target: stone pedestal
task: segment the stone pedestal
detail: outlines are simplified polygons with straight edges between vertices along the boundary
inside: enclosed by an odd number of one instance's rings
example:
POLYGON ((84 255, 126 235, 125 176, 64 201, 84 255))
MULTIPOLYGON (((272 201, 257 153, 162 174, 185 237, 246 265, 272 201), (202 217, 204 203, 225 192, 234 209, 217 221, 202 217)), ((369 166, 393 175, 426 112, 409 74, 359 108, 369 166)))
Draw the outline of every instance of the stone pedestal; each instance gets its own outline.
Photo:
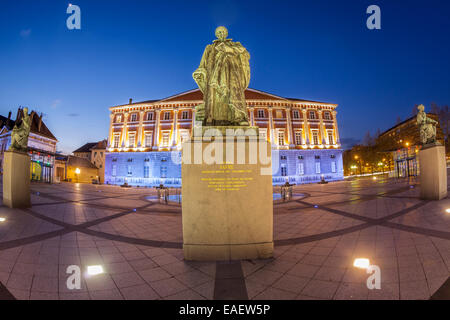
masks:
POLYGON ((230 140, 223 139, 223 143, 215 141, 210 143, 207 138, 195 137, 190 141, 183 144, 182 185, 182 219, 184 256, 186 260, 225 260, 270 258, 273 254, 273 201, 271 151, 270 144, 265 141, 260 141, 256 135, 252 137, 235 137, 230 140))
POLYGON ((432 146, 430 147, 425 147, 419 151, 420 175, 421 198, 428 200, 441 200, 447 196, 447 174, 445 150, 445 146, 432 146))
POLYGON ((28 154, 15 151, 7 151, 4 153, 3 170, 3 204, 11 208, 24 208, 31 207, 30 194, 30 158, 28 154))

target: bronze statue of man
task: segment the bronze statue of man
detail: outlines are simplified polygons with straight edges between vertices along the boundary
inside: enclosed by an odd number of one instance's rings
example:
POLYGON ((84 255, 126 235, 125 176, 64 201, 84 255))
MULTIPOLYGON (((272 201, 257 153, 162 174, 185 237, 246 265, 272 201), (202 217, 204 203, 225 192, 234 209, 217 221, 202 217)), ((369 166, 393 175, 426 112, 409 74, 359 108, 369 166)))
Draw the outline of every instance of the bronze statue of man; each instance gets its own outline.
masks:
POLYGON ((17 118, 11 134, 11 144, 9 150, 12 151, 27 152, 28 143, 28 139, 31 126, 31 117, 28 113, 28 108, 24 107, 21 112, 19 109, 19 115, 17 118))
POLYGON ((246 49, 238 42, 234 42, 230 39, 227 39, 228 31, 225 27, 221 26, 216 29, 215 34, 217 38, 213 43, 207 46, 204 52, 198 69, 193 73, 193 77, 203 94, 203 104, 197 107, 197 114, 196 119, 202 121, 204 126, 249 126, 248 116, 244 92, 248 87, 250 79, 250 68, 249 63, 250 55, 246 49))

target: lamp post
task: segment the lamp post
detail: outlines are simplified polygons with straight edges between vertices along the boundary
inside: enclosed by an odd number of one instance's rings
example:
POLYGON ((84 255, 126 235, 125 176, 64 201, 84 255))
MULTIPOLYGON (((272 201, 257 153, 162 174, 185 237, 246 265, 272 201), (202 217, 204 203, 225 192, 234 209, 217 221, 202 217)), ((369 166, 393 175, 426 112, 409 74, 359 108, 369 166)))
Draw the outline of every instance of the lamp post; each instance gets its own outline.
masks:
POLYGON ((361 160, 358 155, 355 155, 354 159, 355 158, 356 161, 357 159, 359 166, 360 175, 362 175, 361 160))

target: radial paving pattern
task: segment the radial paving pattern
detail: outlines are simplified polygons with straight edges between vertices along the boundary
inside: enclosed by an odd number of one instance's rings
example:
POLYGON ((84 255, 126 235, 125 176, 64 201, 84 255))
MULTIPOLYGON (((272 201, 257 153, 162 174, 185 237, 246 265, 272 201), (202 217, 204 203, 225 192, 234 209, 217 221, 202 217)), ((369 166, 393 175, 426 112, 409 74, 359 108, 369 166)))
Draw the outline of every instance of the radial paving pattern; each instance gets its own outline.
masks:
POLYGON ((295 186, 295 192, 305 195, 284 203, 278 202, 274 205, 275 258, 266 260, 250 260, 230 262, 187 262, 183 260, 182 243, 181 207, 174 203, 167 205, 149 201, 144 198, 155 193, 153 189, 134 188, 126 189, 114 186, 66 184, 55 185, 33 184, 32 209, 12 210, 1 205, 0 216, 7 220, 0 223, 0 299, 279 299, 428 299, 439 290, 439 297, 450 284, 444 285, 450 274, 450 214, 445 211, 450 205, 450 200, 434 201, 421 201, 418 196, 420 186, 413 180, 409 181, 360 179, 320 185, 295 186), (66 283, 68 276, 66 270, 69 265, 78 265, 83 271, 90 265, 102 265, 106 273, 94 276, 83 276, 81 289, 69 290, 66 283), (381 289, 368 290, 366 283, 368 275, 365 270, 352 267, 354 258, 367 258, 381 269, 381 289))

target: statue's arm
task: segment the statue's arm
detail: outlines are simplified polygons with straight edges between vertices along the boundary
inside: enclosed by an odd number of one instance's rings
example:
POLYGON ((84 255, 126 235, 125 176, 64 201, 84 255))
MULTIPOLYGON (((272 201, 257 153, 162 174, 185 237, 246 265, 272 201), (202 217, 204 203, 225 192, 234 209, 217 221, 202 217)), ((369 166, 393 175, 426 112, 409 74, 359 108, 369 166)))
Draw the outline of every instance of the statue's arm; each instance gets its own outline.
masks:
POLYGON ((205 49, 203 54, 202 57, 199 67, 194 71, 193 76, 194 79, 202 92, 204 92, 205 86, 206 88, 207 70, 207 62, 210 50, 211 50, 211 45, 208 45, 205 49))

